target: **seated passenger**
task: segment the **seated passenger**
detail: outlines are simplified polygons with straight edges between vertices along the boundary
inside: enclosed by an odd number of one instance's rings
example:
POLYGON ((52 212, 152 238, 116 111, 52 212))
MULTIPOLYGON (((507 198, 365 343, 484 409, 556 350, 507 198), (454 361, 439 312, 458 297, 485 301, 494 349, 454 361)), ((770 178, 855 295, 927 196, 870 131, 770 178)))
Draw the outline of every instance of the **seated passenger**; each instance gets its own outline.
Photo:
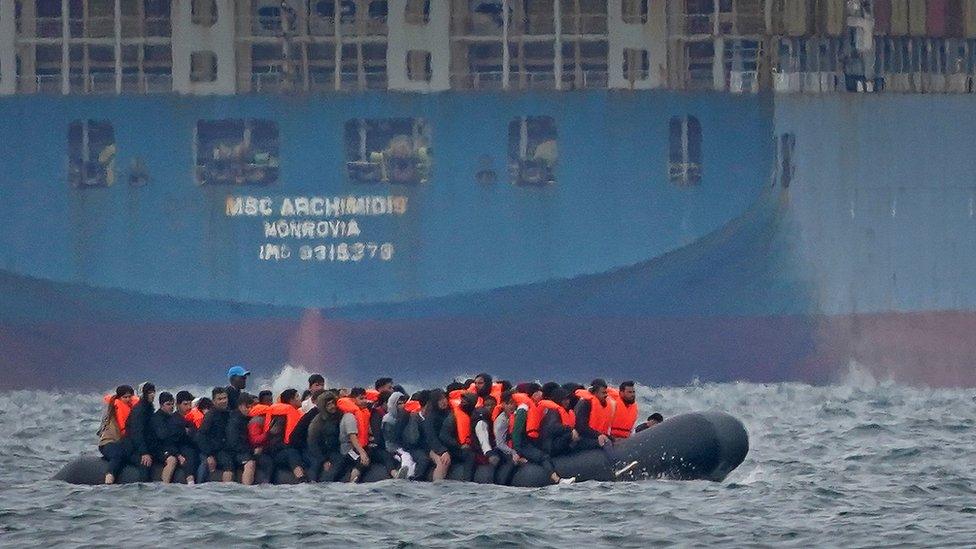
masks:
POLYGON ((629 437, 636 421, 638 414, 638 406, 636 402, 636 396, 635 385, 633 381, 625 381, 619 385, 619 390, 608 393, 612 406, 612 413, 610 423, 610 434, 613 439, 623 439, 629 437))
POLYGON ((389 397, 392 392, 393 382, 392 378, 379 378, 374 385, 375 389, 366 391, 367 397, 370 402, 369 410, 370 414, 369 420, 370 436, 367 449, 373 462, 381 463, 390 474, 392 478, 396 477, 401 466, 399 460, 395 458, 393 453, 387 451, 384 436, 382 422, 387 412, 387 404, 389 397))
POLYGON ((432 479, 436 481, 444 479, 449 471, 451 463, 451 455, 441 440, 440 435, 445 421, 449 412, 449 403, 446 395, 442 389, 433 389, 429 392, 428 401, 421 415, 422 424, 423 440, 434 468, 432 479))
POLYGON ((158 462, 164 464, 161 476, 162 483, 170 483, 177 467, 183 467, 187 474, 186 480, 187 484, 194 484, 194 477, 197 468, 196 457, 197 452, 190 443, 188 431, 188 423, 180 414, 176 413, 176 400, 169 392, 161 392, 159 398, 159 408, 151 419, 151 426, 158 444, 154 457, 158 462))
POLYGON ((537 442, 530 437, 528 430, 530 406, 525 402, 518 403, 515 397, 516 393, 505 393, 503 397, 503 405, 508 415, 513 418, 509 428, 512 447, 516 454, 512 460, 517 464, 532 463, 542 466, 554 484, 559 483, 569 484, 575 481, 575 477, 561 479, 555 471, 551 463, 548 455, 539 448, 537 442))
POLYGON ((318 412, 310 424, 308 431, 304 457, 308 465, 307 474, 311 481, 327 482, 335 480, 335 474, 340 468, 343 458, 340 449, 339 431, 342 415, 338 410, 336 403, 337 398, 336 394, 330 391, 326 391, 319 395, 316 401, 316 408, 318 412))
POLYGON ((416 465, 409 452, 405 447, 403 441, 403 433, 409 422, 409 413, 404 410, 404 405, 406 401, 406 395, 398 390, 389 395, 386 405, 386 412, 381 421, 381 429, 383 433, 383 438, 387 452, 394 456, 400 462, 400 467, 395 478, 409 478, 415 474, 416 465))
POLYGON ((414 472, 407 477, 411 480, 426 480, 433 464, 423 435, 424 410, 429 400, 429 391, 423 390, 414 393, 404 405, 404 410, 407 414, 407 420, 402 433, 401 444, 409 453, 415 464, 414 472))
POLYGON ((185 419, 193 425, 195 429, 199 429, 201 426, 205 416, 205 414, 213 408, 213 402, 210 398, 204 397, 200 397, 194 401, 193 405, 189 411, 184 416, 185 419))
POLYGON ((222 467, 225 471, 230 470, 233 475, 238 467, 242 468, 241 477, 241 484, 248 485, 254 484, 257 468, 257 463, 255 455, 255 450, 251 447, 248 434, 249 412, 255 401, 253 397, 246 393, 240 393, 237 398, 237 407, 229 412, 227 423, 226 445, 223 451, 219 454, 225 465, 222 467))
POLYGON ((349 482, 354 483, 358 482, 362 474, 370 465, 371 461, 367 449, 369 441, 369 413, 365 389, 357 387, 350 390, 350 396, 337 399, 337 406, 343 414, 339 427, 339 433, 340 451, 344 459, 335 474, 337 480, 344 478, 346 473, 349 472, 349 482))
POLYGON ((297 480, 301 481, 305 479, 304 464, 301 453, 290 446, 291 437, 302 416, 300 411, 301 399, 297 389, 287 389, 279 396, 279 402, 269 407, 266 413, 266 422, 265 429, 268 435, 267 441, 269 454, 275 466, 289 469, 297 480))
POLYGON ((539 405, 543 412, 540 429, 540 443, 542 450, 551 457, 562 455, 569 453, 574 445, 579 440, 579 436, 575 429, 575 416, 571 408, 571 400, 568 393, 561 387, 557 386, 550 392, 549 399, 541 400, 539 405))
POLYGON ((642 431, 655 426, 659 424, 664 420, 663 416, 659 413, 655 412, 649 416, 645 422, 638 425, 635 429, 635 433, 643 432, 642 431))
POLYGON ((580 399, 574 411, 576 419, 576 430, 579 435, 580 439, 577 443, 577 450, 602 448, 612 443, 608 435, 611 410, 607 397, 607 386, 605 380, 599 379, 594 379, 589 390, 579 389, 576 393, 580 399))
POLYGON ((202 424, 197 431, 195 441, 200 453, 201 459, 206 465, 207 472, 212 475, 220 468, 222 482, 232 482, 234 474, 234 463, 225 452, 226 446, 227 427, 229 418, 227 389, 223 387, 215 387, 212 391, 213 408, 205 414, 202 424), (224 455, 222 462, 218 462, 218 456, 224 455))
MULTIPOLYGON (((308 430, 311 423, 319 412, 318 408, 314 406, 308 411, 298 410, 302 414, 289 439, 289 446, 303 455, 307 441, 308 430)), ((318 397, 326 391, 322 388, 316 388, 310 398, 312 402, 316 402, 318 397)), ((303 408, 306 401, 303 399, 303 408)))
POLYGON ((258 404, 270 406, 273 402, 273 392, 270 390, 261 390, 258 394, 258 404))
POLYGON ((108 469, 104 479, 105 484, 114 484, 121 470, 126 463, 138 464, 139 460, 135 453, 131 438, 126 437, 126 431, 127 421, 131 413, 134 391, 132 387, 127 385, 119 385, 114 394, 105 398, 107 406, 98 431, 99 441, 98 445, 100 453, 108 463, 108 469))
POLYGON ((153 403, 156 393, 154 384, 147 382, 140 385, 141 396, 139 402, 133 407, 126 424, 127 435, 132 439, 134 451, 139 457, 139 464, 141 480, 149 482, 150 478, 150 469, 153 463, 153 455, 156 451, 158 442, 151 428, 151 418, 155 411, 153 403))
POLYGON ((475 451, 472 446, 472 415, 476 407, 478 396, 469 392, 464 392, 460 396, 458 403, 451 406, 451 413, 447 414, 439 434, 440 440, 448 451, 450 455, 452 463, 461 464, 463 468, 461 480, 470 480, 473 475, 475 463, 475 451))
POLYGON ((483 405, 475 409, 472 415, 473 432, 476 463, 480 465, 487 464, 496 466, 500 463, 501 455, 496 446, 496 440, 493 427, 493 413, 497 405, 494 395, 489 395, 483 399, 483 405))
POLYGON ((311 410, 316 409, 316 400, 318 395, 325 390, 325 380, 322 375, 317 373, 309 376, 308 383, 307 395, 303 395, 301 410, 303 414, 307 413, 311 410))

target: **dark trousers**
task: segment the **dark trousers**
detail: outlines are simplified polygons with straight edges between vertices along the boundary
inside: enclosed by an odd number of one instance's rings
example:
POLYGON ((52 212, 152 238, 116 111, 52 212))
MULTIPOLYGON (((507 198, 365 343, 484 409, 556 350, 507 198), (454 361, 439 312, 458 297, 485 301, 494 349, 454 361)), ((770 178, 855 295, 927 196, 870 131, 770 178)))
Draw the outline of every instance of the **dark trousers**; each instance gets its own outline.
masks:
POLYGON ((457 449, 450 451, 452 466, 459 464, 463 467, 461 480, 471 481, 476 463, 475 454, 472 450, 457 449))
POLYGON ((495 471, 495 483, 502 485, 510 485, 512 479, 516 470, 516 466, 512 460, 511 456, 507 454, 503 454, 502 459, 495 471))
POLYGON ((353 458, 348 453, 343 455, 337 466, 334 466, 334 471, 333 480, 337 482, 341 482, 345 480, 347 475, 351 473, 352 470, 359 470, 361 474, 366 468, 363 466, 358 458, 353 458))
POLYGON ((342 455, 337 451, 333 451, 323 456, 319 456, 313 455, 309 452, 305 452, 304 459, 306 466, 306 473, 310 481, 315 482, 330 482, 334 481, 339 465, 342 460, 342 455), (326 463, 330 464, 330 470, 323 469, 326 463))
POLYGON ((426 449, 415 448, 408 450, 416 465, 415 467, 414 476, 409 480, 429 480, 428 477, 433 463, 426 449))
POLYGON ((516 452, 531 463, 539 465, 543 467, 547 475, 550 475, 555 472, 548 455, 531 443, 527 443, 515 448, 516 452))
POLYGON ((275 466, 286 468, 293 471, 296 467, 303 466, 304 462, 301 455, 296 449, 288 447, 284 447, 276 450, 271 456, 275 466))
POLYGON ((139 467, 144 481, 149 481, 149 468, 142 467, 140 461, 141 456, 137 455, 130 439, 124 438, 116 442, 108 443, 99 447, 99 449, 103 457, 108 463, 108 472, 117 478, 125 465, 130 464, 139 467))

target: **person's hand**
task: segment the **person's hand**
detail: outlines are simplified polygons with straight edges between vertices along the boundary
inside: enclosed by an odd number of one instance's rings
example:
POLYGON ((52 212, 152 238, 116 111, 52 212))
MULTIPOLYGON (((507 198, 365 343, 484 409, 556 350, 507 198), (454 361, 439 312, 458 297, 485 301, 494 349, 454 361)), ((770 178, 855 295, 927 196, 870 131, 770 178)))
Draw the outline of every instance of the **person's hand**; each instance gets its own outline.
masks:
POLYGON ((208 456, 206 460, 208 468, 208 469, 211 473, 216 471, 216 460, 214 456, 208 456))
POLYGON ((182 455, 178 455, 178 462, 181 466, 186 464, 186 457, 182 455))
POLYGON ((449 466, 451 463, 451 457, 449 453, 448 452, 444 452, 440 457, 441 457, 441 463, 445 466, 449 466))
POLYGON ((144 467, 150 467, 152 464, 152 458, 150 454, 143 454, 140 460, 140 464, 144 467))
POLYGON ((603 447, 607 445, 610 441, 608 436, 601 433, 598 437, 598 443, 600 447, 603 447))
POLYGON ((259 455, 262 453, 263 447, 259 447, 261 446, 254 448, 254 453, 255 455, 259 455))
POLYGON ((370 465, 370 461, 369 457, 367 453, 363 452, 360 456, 360 462, 363 467, 367 467, 370 465))
POLYGON ((572 442, 577 442, 580 440, 580 436, 577 430, 572 428, 571 435, 572 442))

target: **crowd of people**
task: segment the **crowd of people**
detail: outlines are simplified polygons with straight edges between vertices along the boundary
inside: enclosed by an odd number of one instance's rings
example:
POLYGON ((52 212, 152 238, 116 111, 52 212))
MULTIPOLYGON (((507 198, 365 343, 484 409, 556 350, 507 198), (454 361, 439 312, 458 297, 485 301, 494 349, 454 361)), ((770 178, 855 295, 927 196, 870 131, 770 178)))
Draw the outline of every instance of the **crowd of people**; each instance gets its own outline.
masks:
POLYGON ((106 409, 99 430, 99 451, 108 463, 105 484, 115 483, 126 464, 137 467, 142 481, 150 481, 154 465, 163 482, 172 482, 180 468, 188 484, 206 481, 253 483, 272 481, 279 470, 287 470, 298 482, 359 481, 372 464, 379 464, 394 478, 443 480, 456 465, 452 478, 472 479, 476 465, 491 465, 495 483, 508 484, 519 466, 528 462, 543 467, 553 483, 571 483, 575 478, 559 478, 550 458, 589 449, 607 449, 616 441, 664 421, 657 412, 639 424, 634 382, 626 381, 611 389, 603 379, 594 379, 587 388, 577 383, 521 383, 514 386, 484 373, 465 381, 409 394, 391 378, 379 378, 369 390, 362 387, 326 389, 323 375, 311 374, 304 394, 293 388, 282 391, 275 401, 272 391, 262 390, 256 396, 245 392, 249 372, 239 365, 228 370, 229 386, 214 387, 209 396, 197 398, 188 391, 157 393, 153 383, 142 383, 137 391, 125 384, 106 397, 106 409))

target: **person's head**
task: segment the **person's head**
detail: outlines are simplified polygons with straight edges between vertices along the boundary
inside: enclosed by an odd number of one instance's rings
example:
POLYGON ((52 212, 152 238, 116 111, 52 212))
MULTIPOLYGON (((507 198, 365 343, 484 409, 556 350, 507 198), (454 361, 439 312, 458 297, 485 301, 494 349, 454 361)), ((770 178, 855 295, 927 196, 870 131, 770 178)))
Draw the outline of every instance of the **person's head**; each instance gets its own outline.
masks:
POLYGON ((194 396, 189 391, 181 390, 176 395, 175 401, 176 403, 176 410, 178 414, 183 415, 189 412, 192 407, 194 396))
POLYGON ((240 413, 244 415, 247 415, 251 407, 256 403, 256 399, 252 394, 242 393, 238 398, 237 408, 240 413))
POLYGON ((368 399, 366 397, 366 393, 365 388, 361 387, 354 387, 350 390, 349 397, 353 399, 360 408, 364 408, 368 407, 369 403, 368 399))
POLYGON ((299 400, 304 401, 312 396, 312 391, 307 389, 302 392, 302 393, 299 400))
POLYGON ((606 404, 607 392, 607 385, 604 379, 598 378, 592 381, 589 389, 590 393, 594 395, 600 402, 602 404, 606 404))
POLYGON ((636 399, 635 381, 625 381, 619 385, 619 392, 621 400, 628 405, 634 403, 636 399))
POLYGON ((458 390, 462 390, 467 387, 462 383, 457 381, 452 381, 446 386, 445 390, 448 394, 454 391, 458 390))
POLYGON ((269 405, 273 404, 273 392, 270 390, 261 390, 258 394, 258 401, 260 404, 269 405))
POLYGON ((290 388, 285 390, 281 393, 279 398, 279 402, 291 405, 297 408, 301 406, 301 399, 297 389, 290 388))
POLYGON ((532 400, 536 403, 542 400, 542 387, 538 383, 532 382, 527 383, 520 383, 517 388, 517 392, 520 392, 529 395, 532 400))
POLYGON ((552 394, 555 389, 560 388, 560 386, 558 383, 550 381, 543 384, 541 388, 542 394, 542 399, 556 400, 552 398, 552 394))
POLYGON ((163 391, 159 395, 159 406, 162 411, 167 414, 172 414, 175 409, 175 399, 171 393, 163 391))
POLYGON ((461 400, 459 406, 462 411, 470 415, 474 411, 477 405, 478 396, 474 393, 466 392, 461 396, 461 400))
POLYGON ((133 398, 135 393, 134 389, 128 385, 121 385, 116 388, 115 393, 113 398, 124 402, 127 404, 131 404, 133 398))
POLYGON ((510 417, 513 415, 518 405, 513 396, 516 392, 510 389, 502 392, 502 403, 503 411, 510 417))
POLYGON ((205 397, 201 397, 196 403, 196 407, 201 413, 205 414, 214 408, 214 403, 212 399, 205 397))
POLYGON ((227 375, 231 386, 242 391, 246 386, 247 377, 251 374, 243 366, 235 365, 228 369, 227 375))
POLYGON ((483 398, 490 394, 493 380, 489 374, 485 373, 480 373, 474 377, 474 383, 477 394, 483 398))
POLYGON ((140 401, 148 403, 151 406, 155 398, 156 390, 155 385, 150 382, 144 382, 139 386, 140 396, 140 401))
POLYGON ((568 410, 572 408, 571 400, 566 390, 561 387, 555 387, 550 394, 550 400, 558 404, 564 408, 568 410))
POLYGON ((338 389, 338 394, 340 398, 350 396, 350 389, 345 387, 343 387, 338 389))
POLYGON ((446 410, 449 406, 447 397, 445 392, 438 388, 430 390, 428 394, 428 400, 426 404, 426 409, 430 412, 440 412, 446 410))
POLYGON ((320 414, 327 414, 331 416, 336 415, 338 411, 336 402, 337 398, 336 394, 330 391, 324 391, 316 398, 315 402, 320 414))
POLYGON ((429 390, 421 390, 416 392, 411 396, 411 400, 413 400, 419 403, 421 407, 425 407, 429 400, 429 390))
POLYGON ((513 387, 512 383, 508 380, 499 380, 498 382, 502 391, 502 392, 507 391, 512 389, 513 387))
POLYGON ((317 401, 318 397, 324 393, 326 392, 324 388, 321 389, 313 390, 309 396, 310 399, 312 403, 318 402, 317 401))
POLYGON ((392 386, 392 392, 399 392, 405 395, 409 394, 402 385, 397 384, 392 386))
POLYGON ((381 377, 375 381, 374 385, 374 389, 378 392, 387 394, 392 393, 393 389, 393 379, 389 377, 381 377))
POLYGON ((325 381, 324 377, 320 374, 316 374, 309 375, 308 382, 308 389, 311 394, 318 390, 325 390, 325 381))
POLYGON ((214 387, 212 390, 212 394, 213 408, 216 410, 226 410, 228 405, 228 396, 226 388, 222 387, 214 387))
POLYGON ((660 423, 664 420, 663 416, 659 413, 655 412, 647 418, 647 422, 648 426, 652 427, 660 423))
POLYGON ((583 386, 577 383, 573 382, 567 382, 562 385, 562 388, 568 393, 571 403, 571 407, 575 407, 578 402, 579 398, 576 394, 576 391, 583 388, 583 386))

